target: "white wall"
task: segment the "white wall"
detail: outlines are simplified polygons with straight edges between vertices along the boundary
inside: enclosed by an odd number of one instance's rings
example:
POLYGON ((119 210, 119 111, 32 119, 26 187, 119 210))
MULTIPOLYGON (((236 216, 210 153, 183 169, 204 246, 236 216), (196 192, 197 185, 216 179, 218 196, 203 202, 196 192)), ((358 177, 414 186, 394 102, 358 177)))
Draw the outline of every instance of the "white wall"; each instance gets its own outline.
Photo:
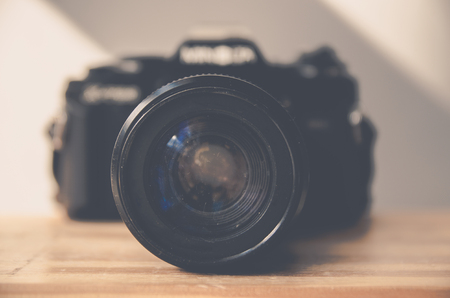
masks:
POLYGON ((376 173, 374 184, 375 210, 415 208, 435 208, 450 207, 450 86, 450 20, 450 2, 443 0, 399 0, 245 1, 208 1, 204 0, 178 1, 34 0, 0 0, 0 96, 1 104, 0 153, 4 160, 0 180, 0 213, 18 212, 48 214, 52 212, 53 183, 50 176, 50 148, 45 135, 45 127, 62 101, 65 84, 69 78, 80 74, 91 64, 124 54, 172 54, 178 45, 186 36, 188 29, 198 25, 239 25, 247 27, 267 58, 275 62, 290 62, 297 58, 298 54, 325 44, 332 46, 360 83, 361 108, 372 118, 379 132, 376 148, 376 173))
POLYGON ((0 176, 0 214, 52 214, 54 210, 53 200, 54 184, 50 176, 51 171, 50 162, 51 155, 49 141, 46 134, 47 125, 61 106, 65 85, 69 77, 85 72, 87 65, 110 57, 105 51, 46 2, 26 0, 1 0, 0 5, 0 112, 0 154, 2 161, 0 176))

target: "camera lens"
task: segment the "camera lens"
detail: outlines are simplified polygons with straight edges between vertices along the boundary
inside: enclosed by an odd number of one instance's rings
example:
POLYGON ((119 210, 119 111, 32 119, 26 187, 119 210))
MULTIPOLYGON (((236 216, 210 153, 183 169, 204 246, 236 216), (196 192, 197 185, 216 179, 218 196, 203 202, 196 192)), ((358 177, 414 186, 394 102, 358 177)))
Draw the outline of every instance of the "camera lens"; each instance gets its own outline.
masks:
POLYGON ((162 87, 141 103, 128 118, 117 139, 113 152, 111 168, 111 180, 114 197, 121 217, 138 241, 150 251, 165 261, 190 270, 216 270, 244 259, 267 247, 301 208, 305 199, 308 176, 307 158, 303 139, 293 119, 274 98, 257 86, 236 78, 220 75, 200 75, 179 80, 162 87))

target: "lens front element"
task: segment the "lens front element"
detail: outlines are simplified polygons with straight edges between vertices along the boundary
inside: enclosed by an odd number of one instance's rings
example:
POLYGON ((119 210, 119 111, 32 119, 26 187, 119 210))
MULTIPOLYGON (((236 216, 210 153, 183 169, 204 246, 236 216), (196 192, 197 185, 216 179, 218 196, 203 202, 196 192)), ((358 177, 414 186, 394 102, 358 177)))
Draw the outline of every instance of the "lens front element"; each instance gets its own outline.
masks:
POLYGON ((215 212, 223 210, 235 203, 238 198, 242 193, 247 181, 248 174, 247 163, 241 150, 232 142, 224 138, 220 138, 216 140, 211 136, 205 140, 194 140, 191 142, 187 141, 187 147, 183 150, 178 158, 176 171, 178 174, 178 180, 182 187, 183 193, 180 197, 188 206, 198 211, 209 212, 215 212))
POLYGON ((229 115, 217 113, 211 113, 193 117, 175 124, 161 136, 155 151, 149 151, 147 164, 148 178, 148 196, 159 216, 165 223, 188 234, 195 236, 220 238, 242 232, 250 227, 264 211, 270 202, 268 194, 276 177, 271 165, 273 161, 262 136, 249 125, 241 122, 229 115))

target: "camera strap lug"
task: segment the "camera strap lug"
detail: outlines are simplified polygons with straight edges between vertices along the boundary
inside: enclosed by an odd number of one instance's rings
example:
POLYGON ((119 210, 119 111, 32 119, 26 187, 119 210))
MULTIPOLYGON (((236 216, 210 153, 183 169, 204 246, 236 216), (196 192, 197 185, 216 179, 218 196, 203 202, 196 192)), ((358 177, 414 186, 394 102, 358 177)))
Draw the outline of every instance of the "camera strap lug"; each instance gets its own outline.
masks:
POLYGON ((67 114, 65 111, 61 111, 53 121, 49 129, 49 132, 51 139, 54 151, 61 151, 64 146, 64 137, 66 129, 67 119, 67 114))

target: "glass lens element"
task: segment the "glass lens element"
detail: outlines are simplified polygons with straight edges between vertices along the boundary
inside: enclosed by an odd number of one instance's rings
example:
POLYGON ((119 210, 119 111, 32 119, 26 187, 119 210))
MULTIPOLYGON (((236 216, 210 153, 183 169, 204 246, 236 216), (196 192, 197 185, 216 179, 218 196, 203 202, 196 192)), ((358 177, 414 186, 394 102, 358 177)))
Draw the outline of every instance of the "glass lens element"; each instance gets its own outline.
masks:
POLYGON ((209 212, 214 212, 223 210, 235 203, 241 195, 247 183, 248 172, 247 167, 247 162, 242 152, 236 144, 230 140, 223 137, 213 136, 203 136, 199 138, 186 141, 186 145, 179 155, 175 171, 178 171, 178 180, 181 185, 182 191, 180 195, 181 200, 188 206, 200 211, 209 212))
POLYGON ((182 232, 201 237, 223 237, 247 229, 263 215, 270 201, 270 194, 276 174, 272 169, 273 159, 261 134, 244 122, 228 115, 217 114, 197 116, 178 122, 170 128, 160 137, 155 149, 148 154, 146 165, 146 172, 148 184, 147 191, 150 201, 158 215, 166 224, 182 232))

